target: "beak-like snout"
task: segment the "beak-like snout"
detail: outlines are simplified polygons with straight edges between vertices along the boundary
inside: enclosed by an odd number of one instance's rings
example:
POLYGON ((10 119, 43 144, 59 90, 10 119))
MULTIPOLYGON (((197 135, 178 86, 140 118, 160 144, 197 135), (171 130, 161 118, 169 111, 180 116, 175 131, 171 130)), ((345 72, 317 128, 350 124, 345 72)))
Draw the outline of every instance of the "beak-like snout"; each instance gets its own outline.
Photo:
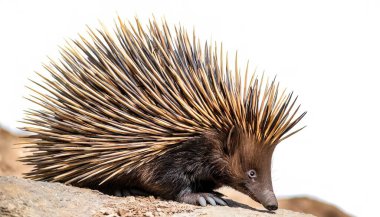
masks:
POLYGON ((279 209, 278 208, 278 203, 275 194, 270 190, 263 190, 262 192, 256 195, 257 198, 262 205, 267 209, 271 211, 279 209))

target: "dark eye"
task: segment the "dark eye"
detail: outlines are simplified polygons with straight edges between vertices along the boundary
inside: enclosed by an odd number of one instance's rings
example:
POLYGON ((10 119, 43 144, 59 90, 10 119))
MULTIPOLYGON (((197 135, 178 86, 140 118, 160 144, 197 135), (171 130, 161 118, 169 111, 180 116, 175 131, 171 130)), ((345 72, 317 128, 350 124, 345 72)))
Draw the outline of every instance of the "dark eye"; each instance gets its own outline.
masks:
POLYGON ((249 178, 251 178, 251 179, 256 177, 257 175, 255 170, 249 170, 247 173, 249 178))

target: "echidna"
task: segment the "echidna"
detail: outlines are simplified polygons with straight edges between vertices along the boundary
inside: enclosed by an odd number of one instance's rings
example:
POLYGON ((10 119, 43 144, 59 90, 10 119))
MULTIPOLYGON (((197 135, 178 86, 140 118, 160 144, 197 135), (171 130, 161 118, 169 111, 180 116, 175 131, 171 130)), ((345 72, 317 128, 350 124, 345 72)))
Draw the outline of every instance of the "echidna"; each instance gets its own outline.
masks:
POLYGON ((236 60, 234 70, 231 70, 223 51, 206 43, 203 47, 195 35, 190 38, 182 26, 171 31, 164 19, 160 25, 153 19, 145 29, 136 18, 136 23, 127 25, 119 18, 113 34, 104 27, 100 30, 88 29, 90 39, 80 36, 79 40, 70 41, 61 51, 61 59, 44 66, 50 76, 39 74, 45 82, 34 82, 45 90, 35 92, 29 99, 41 108, 37 110, 28 109, 25 130, 30 133, 31 144, 31 154, 22 160, 36 167, 25 176, 32 179, 61 182, 77 186, 88 187, 106 191, 108 189, 124 195, 135 192, 141 192, 176 201, 202 205, 227 205, 214 190, 224 185, 229 186, 250 196, 269 210, 277 210, 278 204, 272 188, 271 173, 272 154, 277 144, 302 129, 290 131, 307 113, 298 114, 299 106, 295 106, 297 98, 285 91, 279 91, 279 83, 254 74, 248 77, 248 67, 241 74, 236 60))

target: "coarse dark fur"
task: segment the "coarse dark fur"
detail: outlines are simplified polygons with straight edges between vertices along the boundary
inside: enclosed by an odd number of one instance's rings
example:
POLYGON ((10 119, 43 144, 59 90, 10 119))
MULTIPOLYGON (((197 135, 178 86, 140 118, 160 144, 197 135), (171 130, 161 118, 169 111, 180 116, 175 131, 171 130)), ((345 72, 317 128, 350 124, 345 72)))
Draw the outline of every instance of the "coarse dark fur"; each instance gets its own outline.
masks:
POLYGON ((119 177, 102 188, 135 188, 140 189, 150 194, 158 196, 167 199, 175 200, 186 192, 210 192, 222 186, 227 176, 226 172, 227 162, 219 141, 211 135, 203 136, 196 137, 170 150, 166 153, 130 172, 119 177))

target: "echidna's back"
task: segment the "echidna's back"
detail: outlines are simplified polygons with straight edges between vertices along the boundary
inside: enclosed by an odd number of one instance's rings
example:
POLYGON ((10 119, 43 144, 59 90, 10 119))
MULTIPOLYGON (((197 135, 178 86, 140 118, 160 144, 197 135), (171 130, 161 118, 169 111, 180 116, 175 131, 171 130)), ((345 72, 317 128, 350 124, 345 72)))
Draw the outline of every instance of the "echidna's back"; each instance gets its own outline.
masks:
POLYGON ((262 136, 261 139, 277 141, 289 130, 294 122, 287 122, 286 106, 282 108, 284 104, 289 104, 291 97, 281 97, 276 102, 278 85, 270 84, 265 91, 267 99, 259 99, 261 83, 256 79, 247 84, 247 74, 242 83, 237 65, 235 72, 230 72, 229 67, 210 45, 201 46, 195 35, 190 39, 182 28, 178 28, 172 33, 165 22, 161 27, 154 20, 145 31, 137 20, 135 26, 126 26, 121 19, 114 33, 110 33, 104 28, 100 30, 89 30, 89 39, 83 37, 68 44, 62 51, 62 58, 58 61, 53 61, 45 67, 52 75, 40 75, 46 82, 40 85, 46 92, 37 92, 29 99, 42 107, 38 110, 29 110, 25 130, 32 133, 33 154, 23 160, 37 167, 26 176, 37 179, 66 182, 77 182, 95 177, 103 182, 108 180, 153 159, 171 147, 209 130, 225 132, 235 125, 259 134, 257 123, 263 122, 264 115, 279 119, 259 130, 276 127, 277 134, 262 136), (277 112, 259 115, 266 103, 277 112), (272 104, 268 104, 268 99, 273 100, 272 104))

